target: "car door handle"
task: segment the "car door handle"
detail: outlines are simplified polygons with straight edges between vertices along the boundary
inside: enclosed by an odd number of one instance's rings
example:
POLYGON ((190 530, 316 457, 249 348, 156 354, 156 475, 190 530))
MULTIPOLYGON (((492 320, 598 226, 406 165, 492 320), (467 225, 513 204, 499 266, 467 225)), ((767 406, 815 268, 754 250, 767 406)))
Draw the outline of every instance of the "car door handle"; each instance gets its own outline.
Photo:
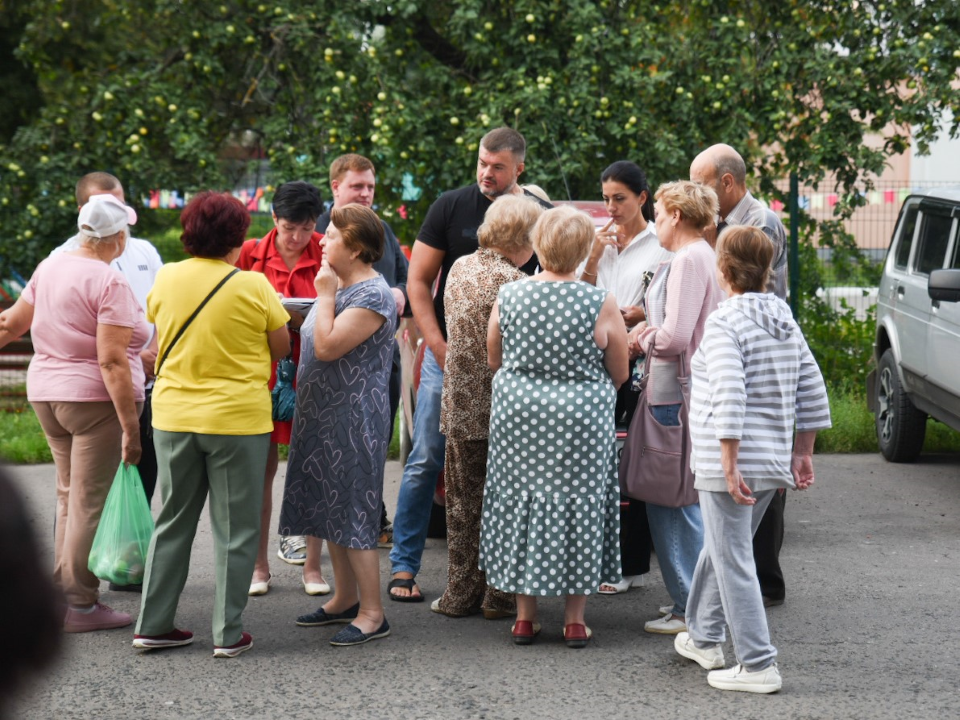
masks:
POLYGON ((896 289, 896 293, 898 297, 898 298, 902 298, 904 295, 904 286, 900 284, 898 284, 896 289))
POLYGON ((938 309, 940 306, 940 301, 936 300, 931 300, 931 305, 933 309, 938 309))

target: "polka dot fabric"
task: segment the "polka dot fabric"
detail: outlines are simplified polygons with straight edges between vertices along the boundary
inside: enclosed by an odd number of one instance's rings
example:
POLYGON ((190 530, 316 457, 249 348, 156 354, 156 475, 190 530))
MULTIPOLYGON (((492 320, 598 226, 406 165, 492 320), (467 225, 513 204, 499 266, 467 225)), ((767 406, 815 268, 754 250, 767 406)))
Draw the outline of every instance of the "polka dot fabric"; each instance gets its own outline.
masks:
POLYGON ((616 473, 614 421, 615 393, 593 335, 606 292, 581 282, 545 282, 522 280, 503 286, 498 297, 503 348, 503 364, 494 378, 487 473, 482 518, 480 564, 490 585, 506 592, 537 596, 591 594, 603 582, 617 582, 620 575, 619 521, 619 491, 616 473))

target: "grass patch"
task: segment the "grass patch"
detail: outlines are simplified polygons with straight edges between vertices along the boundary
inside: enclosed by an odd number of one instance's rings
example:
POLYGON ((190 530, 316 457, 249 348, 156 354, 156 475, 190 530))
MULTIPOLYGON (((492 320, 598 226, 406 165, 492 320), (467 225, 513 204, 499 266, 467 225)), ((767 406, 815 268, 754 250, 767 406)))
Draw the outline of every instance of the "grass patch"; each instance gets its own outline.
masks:
MULTIPOLYGON (((879 452, 873 414, 867 409, 864 388, 839 387, 829 390, 830 404, 833 427, 818 434, 815 449, 817 453, 865 453, 879 452)), ((923 453, 960 452, 960 434, 942 423, 928 419, 923 453)))
POLYGON ((52 463, 52 455, 43 432, 32 408, 28 406, 22 409, 0 409, 0 459, 10 463, 21 464, 52 463))

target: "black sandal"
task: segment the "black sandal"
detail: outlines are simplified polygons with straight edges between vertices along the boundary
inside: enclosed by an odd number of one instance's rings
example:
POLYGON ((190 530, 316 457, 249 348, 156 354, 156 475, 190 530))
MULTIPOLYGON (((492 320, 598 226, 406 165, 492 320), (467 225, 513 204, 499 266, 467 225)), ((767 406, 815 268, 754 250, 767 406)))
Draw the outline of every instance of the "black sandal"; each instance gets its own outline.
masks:
POLYGON ((402 588, 412 592, 416 585, 415 578, 394 578, 388 585, 388 595, 390 600, 398 602, 415 603, 423 602, 424 598, 421 591, 420 595, 398 596, 389 591, 395 588, 402 588))

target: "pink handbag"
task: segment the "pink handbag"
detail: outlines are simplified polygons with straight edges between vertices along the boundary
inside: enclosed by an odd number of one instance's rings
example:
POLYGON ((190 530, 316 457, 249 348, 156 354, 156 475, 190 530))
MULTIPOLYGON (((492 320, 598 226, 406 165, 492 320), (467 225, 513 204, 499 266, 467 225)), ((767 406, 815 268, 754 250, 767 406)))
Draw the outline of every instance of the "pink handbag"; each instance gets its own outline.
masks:
MULTIPOLYGON (((688 425, 689 409, 689 378, 679 375, 677 379, 681 389, 680 425, 664 426, 654 418, 647 403, 646 387, 650 376, 647 372, 640 382, 640 397, 628 431, 619 469, 619 482, 622 494, 634 499, 662 506, 676 508, 699 503, 698 493, 694 488, 694 475, 690 468, 691 444, 688 425)), ((681 354, 678 366, 678 374, 684 366, 684 358, 681 354)))

